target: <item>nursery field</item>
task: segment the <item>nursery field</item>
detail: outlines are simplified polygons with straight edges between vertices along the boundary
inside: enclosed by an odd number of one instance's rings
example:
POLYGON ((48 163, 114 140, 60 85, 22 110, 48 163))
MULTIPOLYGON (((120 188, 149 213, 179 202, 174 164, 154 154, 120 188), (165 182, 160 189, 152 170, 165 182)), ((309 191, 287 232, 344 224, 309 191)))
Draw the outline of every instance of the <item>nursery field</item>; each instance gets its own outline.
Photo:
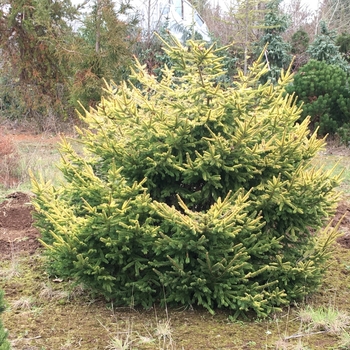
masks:
POLYGON ((3 322, 8 331, 13 350, 57 350, 80 349, 84 350, 111 349, 184 349, 188 350, 213 349, 350 349, 350 148, 330 145, 314 159, 317 166, 331 167, 336 166, 337 171, 343 171, 344 180, 340 188, 342 194, 334 220, 334 224, 343 217, 340 227, 343 236, 338 239, 333 257, 320 290, 301 302, 274 314, 263 320, 252 317, 248 319, 233 319, 230 311, 217 310, 216 315, 210 315, 207 311, 190 304, 185 307, 161 309, 156 304, 149 310, 138 309, 131 306, 119 308, 90 293, 81 286, 48 274, 45 268, 45 259, 42 254, 42 248, 38 240, 39 234, 33 225, 31 214, 31 196, 28 171, 42 174, 45 178, 57 181, 60 175, 54 165, 59 159, 58 145, 59 136, 47 134, 36 135, 10 129, 2 134, 0 129, 0 287, 4 291, 8 307, 3 316, 3 322))

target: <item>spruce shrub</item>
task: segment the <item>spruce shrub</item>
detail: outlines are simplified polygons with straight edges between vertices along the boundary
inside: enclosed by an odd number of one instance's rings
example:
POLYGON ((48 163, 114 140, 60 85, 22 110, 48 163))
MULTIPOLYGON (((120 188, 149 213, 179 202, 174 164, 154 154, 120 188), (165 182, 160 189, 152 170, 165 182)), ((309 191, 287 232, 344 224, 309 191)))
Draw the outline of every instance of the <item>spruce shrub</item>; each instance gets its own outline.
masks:
POLYGON ((326 262, 338 233, 329 227, 321 229, 333 212, 337 196, 334 189, 340 180, 331 171, 315 170, 309 163, 326 142, 308 131, 308 118, 297 124, 302 110, 295 105, 292 96, 284 96, 285 87, 291 82, 290 72, 284 73, 276 86, 259 84, 259 78, 268 71, 260 62, 254 63, 246 77, 240 72, 235 87, 224 88, 219 82, 224 72, 216 49, 190 40, 185 48, 174 39, 174 47, 165 44, 166 52, 174 62, 171 69, 165 68, 160 82, 136 61, 132 79, 139 84, 124 83, 118 86, 108 85, 108 98, 104 98, 97 108, 80 116, 88 127, 79 130, 84 153, 77 153, 66 139, 61 144, 62 161, 59 166, 67 181, 56 187, 40 179, 32 178, 36 225, 40 229, 52 271, 62 276, 72 277, 116 304, 149 307, 156 303, 201 305, 213 313, 216 307, 232 309, 235 317, 250 311, 261 317, 317 289, 321 282, 326 262))
POLYGON ((339 133, 339 129, 350 122, 350 94, 347 74, 344 70, 337 66, 329 64, 324 61, 311 60, 299 70, 294 79, 293 83, 286 88, 288 93, 294 93, 298 98, 298 105, 302 107, 301 120, 311 117, 310 127, 313 129, 319 128, 319 134, 324 135, 328 133, 333 135, 339 133))
POLYGON ((320 27, 320 32, 315 38, 315 39, 306 52, 310 55, 310 58, 319 61, 323 61, 331 65, 334 65, 342 69, 346 72, 349 72, 349 65, 342 55, 340 51, 340 47, 336 45, 336 32, 332 30, 329 30, 325 21, 321 20, 319 25, 320 27))
MULTIPOLYGON (((10 344, 7 339, 7 332, 4 328, 0 318, 0 350, 9 350, 10 348, 10 344)), ((4 295, 4 293, 1 289, 0 291, 0 316, 5 309, 5 305, 3 297, 4 295)))

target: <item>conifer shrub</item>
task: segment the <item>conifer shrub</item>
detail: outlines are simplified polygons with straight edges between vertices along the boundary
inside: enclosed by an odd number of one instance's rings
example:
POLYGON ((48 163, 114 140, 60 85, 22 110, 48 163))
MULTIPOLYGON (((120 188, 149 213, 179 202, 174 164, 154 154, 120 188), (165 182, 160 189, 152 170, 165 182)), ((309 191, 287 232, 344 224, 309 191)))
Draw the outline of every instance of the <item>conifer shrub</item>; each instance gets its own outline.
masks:
POLYGON ((118 86, 108 85, 108 95, 97 107, 81 116, 87 127, 79 130, 84 152, 76 152, 68 140, 61 140, 62 159, 59 166, 66 180, 59 187, 32 177, 36 225, 40 229, 52 272, 75 279, 118 305, 138 305, 148 308, 155 303, 201 305, 213 313, 216 308, 231 308, 235 317, 252 310, 262 318, 275 310, 316 290, 320 283, 337 232, 329 227, 322 229, 333 212, 337 196, 335 190, 340 178, 327 171, 314 169, 310 162, 326 141, 309 132, 309 119, 298 123, 302 110, 295 105, 293 96, 284 96, 285 87, 291 82, 290 72, 284 73, 276 86, 259 84, 259 79, 267 70, 260 62, 254 63, 246 77, 240 72, 235 87, 223 88, 219 81, 223 74, 222 59, 214 48, 190 40, 186 47, 175 41, 173 48, 164 43, 166 52, 173 61, 172 69, 165 68, 160 82, 136 61, 132 79, 139 84, 125 82, 118 86))
MULTIPOLYGON (((0 318, 0 350, 9 350, 10 348, 10 344, 7 339, 7 332, 4 328, 0 318)), ((4 300, 3 298, 4 294, 2 290, 0 290, 0 316, 5 309, 5 305, 4 300)))
POLYGON ((304 29, 300 28, 293 34, 290 40, 291 52, 294 56, 292 64, 293 66, 293 71, 297 71, 299 70, 301 66, 305 65, 308 61, 309 59, 309 55, 307 54, 307 50, 309 43, 310 39, 308 34, 304 29))
POLYGON ((324 135, 328 133, 333 135, 339 132, 339 129, 350 122, 350 94, 347 74, 344 70, 337 66, 329 64, 323 61, 310 60, 306 65, 301 68, 295 76, 293 83, 285 89, 291 94, 294 93, 297 97, 299 106, 302 106, 301 120, 310 117, 310 126, 313 130, 319 127, 319 134, 324 135))
POLYGON ((336 41, 336 45, 339 46, 339 50, 345 60, 349 63, 350 61, 350 34, 348 33, 342 33, 341 35, 337 36, 336 41))
POLYGON ((342 55, 340 51, 340 47, 336 45, 336 32, 332 30, 329 30, 325 21, 321 20, 320 23, 320 32, 315 38, 315 39, 306 52, 310 55, 310 58, 319 61, 323 61, 331 65, 334 65, 342 69, 346 72, 349 72, 349 65, 342 55))
POLYGON ((295 55, 305 53, 308 47, 310 39, 308 34, 304 29, 300 28, 292 35, 290 44, 291 46, 291 53, 295 55))

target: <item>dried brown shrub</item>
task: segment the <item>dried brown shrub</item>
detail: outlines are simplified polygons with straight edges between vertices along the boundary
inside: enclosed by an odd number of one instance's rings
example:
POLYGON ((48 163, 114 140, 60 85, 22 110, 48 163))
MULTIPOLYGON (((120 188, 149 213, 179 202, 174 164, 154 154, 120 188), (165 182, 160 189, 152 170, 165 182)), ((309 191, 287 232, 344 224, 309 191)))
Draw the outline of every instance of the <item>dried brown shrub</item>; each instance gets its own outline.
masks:
POLYGON ((1 185, 7 188, 14 186, 19 182, 18 174, 19 162, 19 156, 16 148, 14 144, 9 136, 0 134, 0 185, 1 185))

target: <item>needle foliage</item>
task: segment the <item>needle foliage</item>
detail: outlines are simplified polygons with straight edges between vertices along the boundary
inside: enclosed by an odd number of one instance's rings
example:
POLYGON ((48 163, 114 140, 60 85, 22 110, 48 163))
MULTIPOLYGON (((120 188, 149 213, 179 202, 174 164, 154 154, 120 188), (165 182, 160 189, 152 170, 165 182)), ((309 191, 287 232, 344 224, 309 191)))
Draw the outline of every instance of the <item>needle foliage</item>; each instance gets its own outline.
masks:
POLYGON ((75 278, 119 305, 140 305, 147 308, 156 303, 201 305, 213 313, 216 308, 231 308, 235 317, 251 311, 261 317, 313 291, 320 285, 326 262, 337 234, 331 227, 322 228, 333 212, 336 199, 335 189, 340 179, 331 172, 313 168, 309 163, 326 142, 308 131, 308 118, 297 124, 302 111, 284 91, 292 78, 289 72, 283 73, 277 85, 259 84, 260 77, 267 71, 259 61, 252 66, 247 75, 239 73, 235 86, 227 88, 219 84, 224 73, 218 51, 199 42, 189 41, 186 47, 174 40, 174 46, 164 43, 166 52, 173 61, 172 69, 164 68, 160 82, 137 62, 130 81, 117 86, 107 86, 108 95, 98 107, 80 116, 88 127, 79 130, 84 152, 77 152, 67 140, 62 140, 60 168, 66 181, 57 187, 34 177, 33 184, 36 226, 41 230, 43 244, 55 274, 75 278))

